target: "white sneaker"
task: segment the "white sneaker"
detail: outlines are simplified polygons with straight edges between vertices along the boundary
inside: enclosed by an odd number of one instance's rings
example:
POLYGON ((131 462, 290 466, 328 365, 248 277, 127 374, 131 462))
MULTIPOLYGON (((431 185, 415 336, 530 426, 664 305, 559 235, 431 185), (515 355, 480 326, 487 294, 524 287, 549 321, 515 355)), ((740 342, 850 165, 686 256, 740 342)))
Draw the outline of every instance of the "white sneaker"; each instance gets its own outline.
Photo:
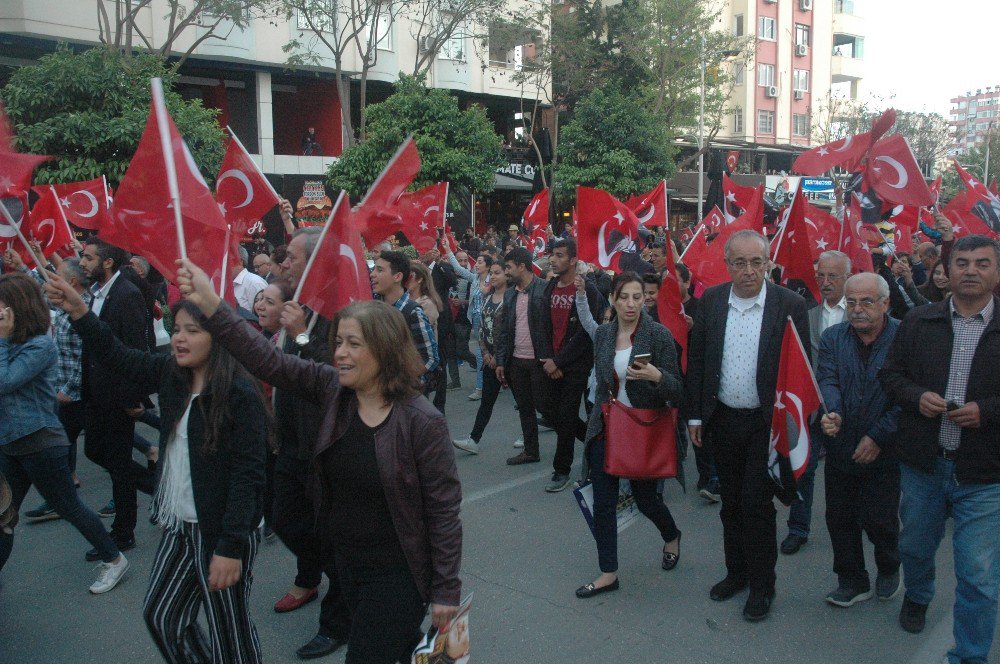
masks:
POLYGON ((523 438, 517 438, 513 443, 513 447, 518 448, 522 448, 524 447, 524 443, 523 438))
POLYGON ((476 401, 481 400, 482 396, 482 391, 478 388, 468 395, 468 399, 471 401, 476 401))
POLYGON ((89 589, 92 594, 102 594, 114 589, 123 578, 130 565, 126 557, 120 553, 120 560, 116 563, 108 563, 100 562, 99 567, 100 573, 97 580, 91 585, 89 589))
POLYGON ((479 454, 479 445, 470 438, 461 440, 453 440, 453 445, 457 448, 472 454, 479 454))

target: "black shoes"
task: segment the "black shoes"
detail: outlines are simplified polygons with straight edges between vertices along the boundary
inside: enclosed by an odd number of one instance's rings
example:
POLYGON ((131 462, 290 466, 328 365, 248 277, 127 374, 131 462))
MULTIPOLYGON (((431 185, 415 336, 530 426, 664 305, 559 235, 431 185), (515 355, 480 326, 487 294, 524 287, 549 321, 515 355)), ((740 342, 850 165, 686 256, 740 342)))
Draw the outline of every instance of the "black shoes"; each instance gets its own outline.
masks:
POLYGON ((585 599, 593 597, 608 592, 617 591, 620 587, 619 579, 616 578, 612 583, 602 587, 597 587, 592 583, 587 584, 577 589, 575 593, 578 598, 585 599))
POLYGON ((757 622, 766 618, 770 610, 775 595, 774 590, 762 591, 751 589, 743 611, 743 615, 746 620, 750 622, 757 622))
POLYGON ((796 534, 790 533, 781 544, 780 549, 782 554, 788 555, 792 555, 798 552, 801 548, 809 539, 796 534))
POLYGON ((317 634, 312 640, 300 648, 295 652, 300 659, 312 659, 322 657, 332 653, 343 645, 347 643, 346 639, 342 640, 317 634))
POLYGON ((676 538, 677 546, 677 553, 675 553, 664 551, 662 555, 662 561, 661 566, 663 570, 670 571, 674 569, 679 562, 680 556, 680 552, 681 536, 682 534, 679 530, 676 538))
POLYGON ((712 587, 710 593, 710 598, 714 601, 725 601, 736 595, 748 586, 748 581, 738 579, 728 576, 712 587))
POLYGON ((924 630, 926 613, 928 605, 915 602, 905 596, 903 602, 899 616, 899 622, 901 627, 906 631, 913 634, 918 634, 924 630))
MULTIPOLYGON (((136 542, 134 536, 124 539, 112 535, 112 540, 120 552, 127 551, 136 548, 136 542)), ((86 561, 93 562, 100 560, 100 555, 97 549, 94 548, 86 552, 85 557, 86 561)))
POLYGON ((536 463, 540 461, 540 457, 536 456, 531 456, 523 452, 506 460, 507 465, 521 465, 529 463, 536 463))

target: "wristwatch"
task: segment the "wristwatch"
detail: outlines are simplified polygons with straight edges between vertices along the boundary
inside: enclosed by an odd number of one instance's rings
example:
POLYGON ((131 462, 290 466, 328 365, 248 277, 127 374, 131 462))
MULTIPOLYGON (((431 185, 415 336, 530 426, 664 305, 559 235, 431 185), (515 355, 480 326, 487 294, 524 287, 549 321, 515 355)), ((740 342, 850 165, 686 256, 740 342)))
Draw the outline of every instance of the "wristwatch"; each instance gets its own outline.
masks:
POLYGON ((305 345, 309 343, 310 339, 310 335, 305 332, 296 335, 294 340, 296 344, 300 346, 300 347, 305 345))

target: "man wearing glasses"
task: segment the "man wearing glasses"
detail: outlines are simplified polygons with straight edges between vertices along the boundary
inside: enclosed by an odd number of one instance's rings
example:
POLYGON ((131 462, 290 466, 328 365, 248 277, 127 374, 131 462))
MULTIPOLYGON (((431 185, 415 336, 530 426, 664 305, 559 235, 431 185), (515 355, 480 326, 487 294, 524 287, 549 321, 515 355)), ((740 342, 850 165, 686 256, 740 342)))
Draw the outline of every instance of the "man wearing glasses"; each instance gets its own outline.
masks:
POLYGON ((742 614, 748 621, 760 621, 768 615, 775 591, 775 567, 777 556, 776 511, 774 505, 775 486, 768 474, 769 435, 783 335, 788 317, 793 319, 807 352, 810 346, 806 305, 802 297, 787 289, 765 283, 770 242, 758 232, 747 230, 734 233, 725 244, 726 265, 732 281, 706 290, 700 302, 690 335, 685 414, 691 439, 696 446, 707 445, 716 462, 721 488, 726 577, 712 588, 709 596, 716 601, 728 600, 749 586, 750 592, 742 614))
POLYGON ((848 320, 825 331, 822 336, 817 377, 828 412, 820 419, 827 451, 825 474, 826 518, 834 555, 834 571, 838 577, 838 587, 827 595, 826 600, 833 605, 847 607, 872 597, 871 578, 866 570, 862 536, 863 531, 874 545, 877 573, 874 592, 880 600, 890 600, 900 589, 898 540, 899 532, 900 470, 894 452, 899 407, 891 402, 877 379, 878 373, 886 362, 900 322, 889 317, 889 285, 882 276, 863 272, 847 279, 845 302, 848 320))
MULTIPOLYGON (((845 317, 844 288, 852 267, 850 258, 842 252, 830 250, 822 253, 816 263, 815 274, 823 299, 821 303, 811 308, 808 312, 811 348, 811 360, 814 373, 818 368, 820 341, 825 330, 842 322, 845 317)), ((815 473, 819 458, 819 446, 815 445, 806 470, 796 483, 801 499, 796 499, 790 507, 788 522, 788 534, 781 544, 780 551, 786 555, 795 554, 809 539, 815 473)), ((819 440, 818 427, 815 422, 812 431, 813 440, 819 440)))

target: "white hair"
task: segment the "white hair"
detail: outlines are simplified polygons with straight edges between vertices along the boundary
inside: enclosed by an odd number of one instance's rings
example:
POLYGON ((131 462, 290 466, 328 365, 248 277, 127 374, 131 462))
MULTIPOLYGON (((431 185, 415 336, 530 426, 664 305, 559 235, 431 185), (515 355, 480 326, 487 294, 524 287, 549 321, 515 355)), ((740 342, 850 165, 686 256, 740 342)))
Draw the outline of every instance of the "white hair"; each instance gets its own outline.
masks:
POLYGON ((730 249, 732 244, 737 241, 747 239, 754 239, 761 243, 764 250, 764 257, 767 258, 769 256, 770 246, 769 240, 759 232, 749 229, 738 231, 728 238, 725 244, 724 249, 725 256, 728 258, 730 254, 730 249))
POLYGON ((848 278, 845 284, 845 292, 851 286, 852 282, 862 281, 863 280, 870 277, 875 279, 879 296, 884 299, 890 297, 890 289, 886 280, 879 274, 865 272, 861 272, 848 278))
POLYGON ((841 260, 846 267, 846 271, 849 275, 852 271, 852 263, 850 258, 846 253, 835 250, 826 250, 819 255, 817 262, 825 260, 841 260))

